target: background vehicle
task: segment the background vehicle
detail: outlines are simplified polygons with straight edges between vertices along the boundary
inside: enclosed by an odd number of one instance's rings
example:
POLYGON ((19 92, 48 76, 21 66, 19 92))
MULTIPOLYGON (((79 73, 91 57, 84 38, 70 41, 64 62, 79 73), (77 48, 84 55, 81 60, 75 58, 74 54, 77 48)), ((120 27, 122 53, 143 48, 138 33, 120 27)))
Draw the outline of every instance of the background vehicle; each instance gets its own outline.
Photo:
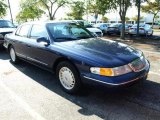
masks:
MULTIPOLYGON (((153 29, 160 29, 160 25, 157 23, 153 23, 153 29)), ((146 24, 150 25, 151 26, 152 26, 152 22, 147 22, 146 24)))
MULTIPOLYGON (((152 36, 153 34, 153 30, 150 25, 146 24, 140 24, 139 29, 139 34, 142 35, 148 35, 152 36)), ((137 24, 133 25, 129 30, 129 35, 132 35, 130 36, 135 35, 136 35, 137 31, 137 24)))
POLYGON ((106 34, 107 32, 108 26, 109 28, 110 23, 98 23, 92 26, 94 26, 95 27, 101 30, 102 30, 103 34, 106 34))
POLYGON ((87 29, 94 34, 95 34, 99 37, 102 37, 103 36, 103 32, 99 29, 94 27, 86 21, 82 20, 70 20, 78 23, 87 29))
POLYGON ((15 29, 15 27, 10 21, 6 20, 0 20, 0 46, 2 46, 4 41, 4 36, 9 33, 12 33, 15 29))
POLYGON ((4 46, 8 49, 12 63, 17 63, 19 59, 22 59, 40 67, 56 73, 56 74, 59 79, 60 84, 64 91, 70 93, 74 93, 81 89, 83 83, 99 83, 104 85, 108 85, 117 86, 129 84, 141 80, 145 80, 150 68, 149 64, 142 52, 135 49, 124 44, 109 40, 104 40, 100 38, 95 37, 86 29, 80 25, 74 22, 55 22, 51 22, 41 23, 36 22, 26 23, 19 26, 15 32, 11 34, 7 34, 5 37, 5 41, 4 46))
MULTIPOLYGON (((116 34, 120 35, 122 28, 122 23, 114 23, 112 24, 108 27, 107 32, 108 35, 112 34, 116 34)), ((129 24, 125 24, 125 33, 127 33, 128 35, 129 28, 132 26, 129 24)))

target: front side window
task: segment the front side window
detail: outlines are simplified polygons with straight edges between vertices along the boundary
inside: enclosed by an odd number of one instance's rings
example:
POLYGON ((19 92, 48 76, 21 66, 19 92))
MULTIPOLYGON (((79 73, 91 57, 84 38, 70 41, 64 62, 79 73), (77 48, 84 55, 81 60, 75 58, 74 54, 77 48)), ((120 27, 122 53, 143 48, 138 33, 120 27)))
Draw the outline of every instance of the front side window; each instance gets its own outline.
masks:
POLYGON ((78 25, 74 23, 49 23, 47 26, 53 38, 54 36, 56 42, 57 41, 63 41, 74 40, 81 39, 92 38, 93 36, 89 31, 82 27, 80 26, 82 25, 78 25))
POLYGON ((20 26, 22 27, 18 29, 16 33, 16 35, 23 37, 27 37, 28 35, 28 33, 30 29, 30 25, 22 25, 24 26, 20 26))
POLYGON ((47 31, 46 33, 45 27, 44 27, 40 25, 33 25, 33 28, 32 26, 30 37, 33 38, 45 37, 48 38, 47 31))

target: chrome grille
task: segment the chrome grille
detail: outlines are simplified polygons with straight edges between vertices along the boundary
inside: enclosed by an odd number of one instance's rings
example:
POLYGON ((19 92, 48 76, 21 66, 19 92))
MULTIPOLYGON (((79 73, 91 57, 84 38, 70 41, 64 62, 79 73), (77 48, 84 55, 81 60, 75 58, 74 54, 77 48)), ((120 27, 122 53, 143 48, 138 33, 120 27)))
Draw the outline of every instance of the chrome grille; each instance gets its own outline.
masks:
POLYGON ((134 72, 138 72, 143 70, 145 68, 146 64, 146 60, 143 55, 142 57, 141 55, 141 57, 135 60, 128 65, 133 69, 134 72))

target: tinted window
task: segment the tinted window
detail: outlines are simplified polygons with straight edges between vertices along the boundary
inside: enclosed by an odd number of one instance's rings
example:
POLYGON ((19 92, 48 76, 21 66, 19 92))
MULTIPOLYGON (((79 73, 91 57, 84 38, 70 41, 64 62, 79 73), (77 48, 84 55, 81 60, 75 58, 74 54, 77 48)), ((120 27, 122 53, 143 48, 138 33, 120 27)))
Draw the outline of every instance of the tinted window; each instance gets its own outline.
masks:
POLYGON ((30 25, 24 25, 19 29, 21 30, 17 30, 16 35, 24 37, 27 37, 30 27, 30 25))
POLYGON ((0 28, 14 28, 15 26, 9 21, 2 20, 1 22, 0 20, 0 28))
POLYGON ((48 37, 45 27, 44 27, 40 25, 33 25, 30 36, 32 38, 45 37, 47 38, 48 37))

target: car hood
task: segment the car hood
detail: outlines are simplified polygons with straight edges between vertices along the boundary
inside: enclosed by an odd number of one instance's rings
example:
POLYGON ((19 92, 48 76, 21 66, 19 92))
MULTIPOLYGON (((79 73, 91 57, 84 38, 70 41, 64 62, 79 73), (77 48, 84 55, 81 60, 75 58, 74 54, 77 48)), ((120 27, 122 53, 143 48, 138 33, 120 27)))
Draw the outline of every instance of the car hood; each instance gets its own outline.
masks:
POLYGON ((7 32, 12 32, 16 29, 14 28, 0 28, 0 33, 7 32))
POLYGON ((89 31, 94 33, 97 32, 102 32, 100 29, 96 28, 87 28, 89 31))
POLYGON ((136 49, 121 43, 109 40, 103 40, 99 38, 93 38, 89 39, 86 39, 73 41, 54 43, 58 45, 55 45, 64 50, 65 50, 66 53, 69 53, 67 57, 71 54, 77 57, 82 58, 83 58, 84 62, 89 60, 92 65, 94 64, 96 67, 96 65, 108 67, 115 67, 124 65, 129 63, 136 59, 142 55, 142 52, 137 50, 136 49))

